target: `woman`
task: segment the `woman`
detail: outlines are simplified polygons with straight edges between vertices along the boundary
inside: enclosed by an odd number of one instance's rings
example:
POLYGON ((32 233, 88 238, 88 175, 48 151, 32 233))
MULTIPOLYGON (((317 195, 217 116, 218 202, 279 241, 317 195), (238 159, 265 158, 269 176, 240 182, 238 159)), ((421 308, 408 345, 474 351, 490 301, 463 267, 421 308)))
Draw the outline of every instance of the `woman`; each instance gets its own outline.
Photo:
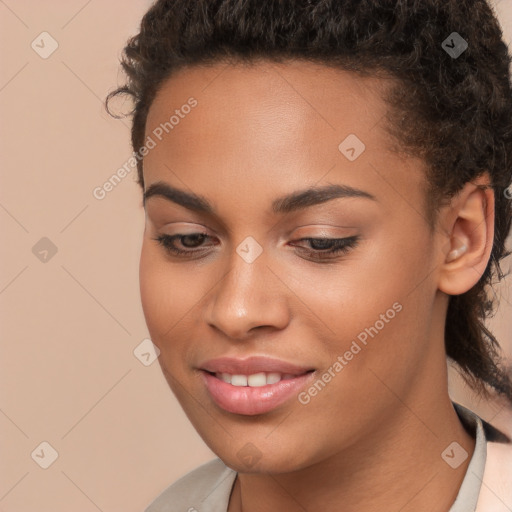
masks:
POLYGON ((510 58, 495 17, 485 0, 356 0, 263 1, 259 0, 158 0, 143 17, 139 34, 126 45, 123 62, 129 83, 108 95, 129 94, 135 99, 131 142, 138 157, 138 182, 142 186, 146 221, 140 265, 141 298, 146 321, 163 373, 192 424, 219 458, 193 471, 164 491, 146 511, 221 511, 458 511, 511 509, 512 499, 503 492, 485 504, 485 473, 510 451, 510 440, 471 411, 451 402, 447 387, 446 356, 454 360, 469 383, 482 394, 492 390, 512 402, 512 383, 500 359, 498 342, 482 323, 493 307, 486 298, 486 287, 499 272, 511 221, 510 185, 512 169, 512 98, 509 71, 510 58), (499 457, 486 457, 499 446, 499 457))

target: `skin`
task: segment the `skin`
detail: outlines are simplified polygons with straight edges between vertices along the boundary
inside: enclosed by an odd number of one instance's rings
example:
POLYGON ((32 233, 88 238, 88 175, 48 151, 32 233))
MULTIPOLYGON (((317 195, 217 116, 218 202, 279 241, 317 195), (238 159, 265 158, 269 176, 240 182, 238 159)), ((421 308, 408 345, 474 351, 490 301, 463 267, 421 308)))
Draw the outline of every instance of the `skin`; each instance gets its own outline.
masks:
POLYGON ((229 502, 229 512, 298 511, 343 511, 447 511, 453 503, 474 449, 474 441, 459 421, 448 396, 443 333, 449 294, 462 293, 476 284, 488 260, 492 244, 493 192, 479 188, 488 177, 469 184, 441 211, 437 227, 430 229, 425 210, 425 167, 421 160, 390 150, 395 145, 384 129, 383 79, 367 78, 315 64, 296 61, 277 64, 263 61, 250 66, 233 63, 183 69, 166 81, 150 107, 145 133, 149 135, 192 95, 199 104, 144 157, 144 189, 159 181, 202 196, 214 206, 215 214, 197 213, 157 195, 145 202, 146 221, 140 264, 141 301, 151 338, 160 351, 159 361, 165 377, 192 424, 210 448, 238 474, 229 502), (264 355, 315 368, 318 378, 346 351, 360 332, 371 326, 397 301, 403 308, 306 406, 294 398, 269 413, 251 416, 228 413, 212 402, 197 368, 210 357, 264 355), (287 214, 272 214, 271 201, 291 192, 330 184, 351 186, 371 194, 376 200, 360 197, 334 199, 287 214), (307 254, 315 248, 301 238, 340 238, 357 235, 360 242, 346 253, 320 262, 307 254), (171 256, 154 238, 161 234, 190 234, 205 231, 211 238, 189 246, 176 241, 178 248, 201 251, 190 257, 171 256), (468 458, 456 470, 446 465, 440 454, 455 440, 468 452, 468 458), (351 133, 363 141, 367 149, 353 162, 343 156, 337 146, 351 133), (254 238, 264 251, 253 263, 247 263, 235 250, 248 235, 254 238), (237 454, 249 443, 256 447, 258 462, 249 468, 237 454), (467 251, 450 262, 449 252, 465 243, 467 251))

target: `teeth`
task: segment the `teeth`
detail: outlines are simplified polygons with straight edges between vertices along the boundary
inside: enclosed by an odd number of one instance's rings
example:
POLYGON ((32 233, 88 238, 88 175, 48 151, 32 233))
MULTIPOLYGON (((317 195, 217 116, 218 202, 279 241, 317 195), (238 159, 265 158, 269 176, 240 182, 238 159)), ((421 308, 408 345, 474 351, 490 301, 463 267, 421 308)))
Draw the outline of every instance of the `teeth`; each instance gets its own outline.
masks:
POLYGON ((248 375, 247 382, 248 386, 253 387, 259 387, 263 386, 267 384, 266 380, 266 374, 262 372, 260 373, 253 374, 249 376, 248 375))
POLYGON ((247 386, 248 383, 248 379, 246 375, 232 375, 231 378, 231 384, 234 386, 247 386))
POLYGON ((268 373, 267 376, 267 384, 273 384, 279 382, 281 379, 281 374, 279 373, 268 373))
POLYGON ((282 380, 290 379, 296 377, 294 374, 283 374, 276 372, 265 373, 265 372, 258 373, 249 375, 221 373, 215 373, 216 377, 234 386, 240 386, 259 387, 270 384, 274 384, 282 380))

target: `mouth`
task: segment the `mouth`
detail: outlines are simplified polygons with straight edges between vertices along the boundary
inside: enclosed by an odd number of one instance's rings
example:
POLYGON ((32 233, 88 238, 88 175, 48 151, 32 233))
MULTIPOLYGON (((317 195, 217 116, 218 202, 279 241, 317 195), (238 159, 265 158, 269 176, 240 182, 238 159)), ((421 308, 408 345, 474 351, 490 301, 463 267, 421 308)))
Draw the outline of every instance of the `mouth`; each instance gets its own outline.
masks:
POLYGON ((260 372, 249 374, 232 374, 225 372, 216 372, 201 370, 204 384, 210 397, 217 406, 229 413, 252 416, 270 412, 288 402, 310 383, 314 379, 315 370, 307 370, 299 374, 285 374, 278 372, 260 372))

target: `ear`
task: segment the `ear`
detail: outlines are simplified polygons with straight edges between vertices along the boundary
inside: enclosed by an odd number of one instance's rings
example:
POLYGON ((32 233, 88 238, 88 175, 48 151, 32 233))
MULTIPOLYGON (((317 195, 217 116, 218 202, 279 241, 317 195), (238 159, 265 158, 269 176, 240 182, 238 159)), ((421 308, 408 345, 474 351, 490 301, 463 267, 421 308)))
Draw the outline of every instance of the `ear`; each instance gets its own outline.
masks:
POLYGON ((438 289, 451 296, 461 294, 472 288, 479 280, 484 272, 489 260, 493 245, 494 235, 494 192, 490 185, 490 176, 486 173, 473 181, 466 183, 462 190, 454 197, 443 213, 446 242, 442 252, 444 258, 439 276, 438 289))

